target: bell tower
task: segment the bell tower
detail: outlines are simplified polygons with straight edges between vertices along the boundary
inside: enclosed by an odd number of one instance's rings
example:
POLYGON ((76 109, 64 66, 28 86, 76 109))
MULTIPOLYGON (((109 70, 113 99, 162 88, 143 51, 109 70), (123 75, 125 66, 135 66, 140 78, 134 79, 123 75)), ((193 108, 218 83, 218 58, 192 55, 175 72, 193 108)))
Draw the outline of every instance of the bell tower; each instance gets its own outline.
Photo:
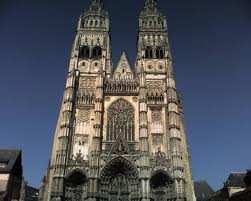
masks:
POLYGON ((80 16, 77 28, 76 36, 73 44, 67 80, 61 108, 55 134, 54 142, 50 164, 43 182, 40 192, 40 200, 72 200, 91 199, 97 191, 97 180, 101 140, 103 104, 103 76, 111 74, 111 50, 110 23, 108 14, 104 7, 103 0, 92 0, 89 8, 80 16))
MULTIPOLYGON (((167 19, 160 11, 157 4, 157 0, 146 0, 143 10, 139 17, 139 24, 137 42, 137 59, 136 64, 140 82, 139 97, 140 95, 140 104, 145 105, 146 111, 140 111, 140 123, 144 124, 143 119, 147 119, 148 124, 144 126, 148 135, 145 135, 145 143, 147 140, 149 147, 150 161, 154 160, 155 155, 155 161, 160 163, 167 168, 167 170, 173 181, 173 185, 169 190, 169 195, 162 199, 179 200, 195 200, 192 177, 191 175, 190 156, 187 144, 184 122, 184 115, 181 100, 181 96, 176 89, 173 68, 173 62, 168 39, 167 24, 167 19)), ((156 180, 161 180, 160 175, 155 173, 150 179, 151 195, 154 200, 158 200, 159 195, 157 189, 164 187, 156 180)), ((144 137, 143 131, 140 137, 144 137)), ((149 166, 154 166, 151 162, 149 166)))
POLYGON ((69 69, 61 108, 55 133, 52 155, 46 175, 43 180, 39 195, 39 201, 73 201, 77 200, 90 201, 160 201, 164 200, 173 201, 195 201, 192 177, 190 156, 187 143, 184 122, 184 115, 181 100, 181 96, 176 89, 173 71, 173 63, 168 40, 167 23, 166 17, 162 15, 155 0, 146 0, 142 12, 140 13, 137 40, 137 51, 135 69, 131 65, 125 52, 123 52, 117 65, 113 69, 111 47, 110 22, 108 14, 105 9, 103 0, 91 0, 90 7, 80 16, 71 54, 69 69))
POLYGON ((86 12, 81 15, 79 20, 75 42, 73 46, 72 57, 77 58, 77 62, 78 68, 82 73, 93 74, 97 74, 100 69, 101 69, 107 73, 110 73, 111 69, 110 70, 111 62, 111 47, 110 26, 110 22, 108 14, 105 10, 103 0, 92 0, 90 7, 86 12))

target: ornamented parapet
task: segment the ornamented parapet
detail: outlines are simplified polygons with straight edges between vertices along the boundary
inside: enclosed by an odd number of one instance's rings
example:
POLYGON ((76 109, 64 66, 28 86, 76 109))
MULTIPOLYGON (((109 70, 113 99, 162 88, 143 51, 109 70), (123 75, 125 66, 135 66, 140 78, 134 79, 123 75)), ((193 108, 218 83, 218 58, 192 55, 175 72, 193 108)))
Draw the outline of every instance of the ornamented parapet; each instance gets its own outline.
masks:
POLYGON ((106 79, 105 84, 105 93, 108 95, 113 95, 111 94, 118 95, 137 95, 139 92, 138 83, 136 80, 132 79, 115 79, 111 78, 113 79, 106 79))

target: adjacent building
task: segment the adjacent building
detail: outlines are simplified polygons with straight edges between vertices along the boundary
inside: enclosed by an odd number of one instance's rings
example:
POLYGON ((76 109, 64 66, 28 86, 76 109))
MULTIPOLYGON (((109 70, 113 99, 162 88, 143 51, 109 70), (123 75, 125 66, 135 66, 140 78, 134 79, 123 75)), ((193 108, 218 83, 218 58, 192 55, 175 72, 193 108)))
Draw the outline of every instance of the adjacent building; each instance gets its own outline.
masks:
POLYGON ((38 189, 27 185, 27 182, 23 181, 21 194, 20 199, 19 201, 38 201, 39 190, 38 189))
POLYGON ((232 196, 233 195, 238 192, 245 190, 246 186, 244 179, 246 175, 246 173, 244 172, 236 172, 230 174, 227 180, 224 184, 223 188, 222 188, 214 193, 213 194, 211 198, 211 201, 229 201, 232 196))
POLYGON ((123 52, 118 64, 114 66, 112 62, 111 33, 109 14, 105 9, 103 0, 92 0, 89 9, 80 16, 76 36, 73 45, 65 90, 55 135, 51 161, 40 190, 39 200, 47 201, 52 200, 58 201, 65 200, 114 201, 118 200, 125 201, 160 201, 164 200, 173 201, 195 201, 190 155, 188 148, 181 94, 177 91, 174 76, 172 55, 168 39, 167 24, 167 19, 160 11, 155 0, 146 0, 138 20, 138 29, 135 65, 132 67, 125 52, 123 52))
POLYGON ((22 155, 20 150, 0 150, 0 200, 3 201, 11 201, 18 200, 20 199, 22 182, 23 180, 22 173, 23 175, 22 160, 22 155))
POLYGON ((202 181, 195 181, 194 184, 195 198, 196 196, 197 201, 209 201, 214 192, 214 191, 211 186, 207 183, 208 182, 204 180, 202 181))
POLYGON ((231 196, 230 201, 251 201, 251 170, 248 170, 246 175, 244 179, 245 185, 246 183, 246 188, 242 191, 240 191, 236 193, 235 193, 231 196))

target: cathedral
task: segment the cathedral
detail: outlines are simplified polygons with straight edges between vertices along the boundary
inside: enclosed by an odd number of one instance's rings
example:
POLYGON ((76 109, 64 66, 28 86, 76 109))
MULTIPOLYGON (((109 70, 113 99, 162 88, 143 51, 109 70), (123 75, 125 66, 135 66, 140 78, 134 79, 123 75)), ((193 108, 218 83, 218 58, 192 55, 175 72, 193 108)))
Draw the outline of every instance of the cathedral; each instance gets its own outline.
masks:
POLYGON ((186 130, 184 124, 184 115, 180 94, 176 89, 173 68, 173 62, 168 40, 167 25, 167 18, 158 10, 157 0, 146 0, 138 19, 137 52, 135 63, 132 67, 124 51, 118 63, 114 67, 112 62, 111 31, 109 16, 104 6, 103 0, 92 0, 88 9, 80 16, 75 39, 73 45, 65 89, 55 134, 51 159, 40 189, 39 196, 39 201, 157 201, 195 201, 190 155, 186 137, 186 130))

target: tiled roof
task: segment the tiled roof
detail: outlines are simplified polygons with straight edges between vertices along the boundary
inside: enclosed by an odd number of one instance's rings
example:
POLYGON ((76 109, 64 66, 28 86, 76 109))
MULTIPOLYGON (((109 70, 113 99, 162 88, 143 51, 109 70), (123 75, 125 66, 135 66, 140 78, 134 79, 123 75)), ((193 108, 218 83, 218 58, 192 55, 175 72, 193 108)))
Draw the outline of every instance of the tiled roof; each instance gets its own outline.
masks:
POLYGON ((242 172, 238 173, 231 173, 228 178, 225 184, 226 187, 245 187, 244 176, 245 178, 246 174, 245 172, 242 172))
POLYGON ((199 200, 208 200, 212 195, 214 191, 210 185, 205 181, 195 181, 194 184, 195 195, 198 201, 199 200))
POLYGON ((20 169, 22 174, 22 168, 21 155, 21 151, 19 150, 0 150, 0 173, 10 173, 16 170, 16 168, 18 168, 20 172, 20 169))

